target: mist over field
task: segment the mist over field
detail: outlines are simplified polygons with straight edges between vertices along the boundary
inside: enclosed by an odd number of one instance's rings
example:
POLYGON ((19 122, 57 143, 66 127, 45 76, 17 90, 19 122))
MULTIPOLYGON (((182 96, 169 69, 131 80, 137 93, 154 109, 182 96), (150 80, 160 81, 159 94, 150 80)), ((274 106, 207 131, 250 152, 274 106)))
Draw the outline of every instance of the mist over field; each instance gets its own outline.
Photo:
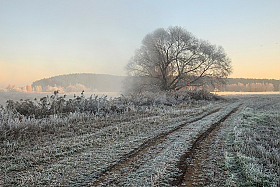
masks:
MULTIPOLYGON (((34 81, 31 85, 29 85, 22 87, 18 87, 15 85, 10 85, 4 89, 0 89, 0 104, 4 106, 6 105, 7 100, 13 100, 18 101, 22 99, 25 100, 25 99, 34 100, 35 98, 39 99, 43 97, 53 95, 54 91, 59 90, 59 94, 62 95, 66 94, 68 99, 74 98, 74 95, 80 95, 83 90, 85 91, 84 93, 85 97, 89 97, 92 95, 100 95, 98 96, 106 95, 109 97, 116 97, 121 95, 125 93, 125 81, 126 76, 118 76, 98 74, 81 73, 79 74, 75 74, 61 75, 42 79, 34 81)), ((280 86, 280 80, 266 79, 255 79, 233 78, 229 78, 226 85, 220 86, 216 88, 209 86, 203 88, 207 90, 219 95, 251 94, 278 94, 280 86)))
MULTIPOLYGON (((19 87, 16 85, 9 85, 5 88, 0 88, 0 91, 5 92, 34 92, 38 93, 43 92, 52 92, 59 89, 61 93, 74 92, 79 92, 85 90, 88 92, 121 92, 125 90, 126 84, 125 79, 128 76, 117 76, 105 74, 79 73, 81 74, 72 74, 60 75, 52 77, 40 79, 35 81, 31 84, 23 87, 19 87)), ((279 91, 280 87, 280 80, 270 79, 256 79, 234 78, 228 78, 224 85, 217 85, 217 88, 210 85, 203 88, 213 92, 215 89, 219 91, 228 91, 255 92, 264 92, 279 91)))

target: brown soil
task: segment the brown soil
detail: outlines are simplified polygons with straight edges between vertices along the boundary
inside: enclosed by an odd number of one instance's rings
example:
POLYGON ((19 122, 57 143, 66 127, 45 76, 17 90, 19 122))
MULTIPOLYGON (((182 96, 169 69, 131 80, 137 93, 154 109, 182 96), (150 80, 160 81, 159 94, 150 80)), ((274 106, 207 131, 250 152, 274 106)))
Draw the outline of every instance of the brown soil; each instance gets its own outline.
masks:
POLYGON ((208 156, 208 151, 211 144, 211 141, 213 137, 218 129, 219 128, 215 128, 200 144, 201 145, 197 148, 196 153, 190 163, 184 176, 183 182, 182 182, 180 186, 195 186, 202 187, 209 183, 208 179, 205 177, 203 169, 204 169, 205 161, 207 160, 208 156))

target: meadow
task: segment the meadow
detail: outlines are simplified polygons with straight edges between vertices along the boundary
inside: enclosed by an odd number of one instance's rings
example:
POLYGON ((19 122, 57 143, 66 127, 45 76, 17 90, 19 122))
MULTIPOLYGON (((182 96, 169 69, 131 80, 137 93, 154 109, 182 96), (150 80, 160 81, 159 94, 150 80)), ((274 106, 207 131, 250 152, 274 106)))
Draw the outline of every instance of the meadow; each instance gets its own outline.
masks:
POLYGON ((279 157, 280 149, 278 136, 280 129, 280 95, 259 95, 219 97, 202 91, 194 92, 177 92, 149 93, 130 95, 123 95, 111 98, 104 95, 95 95, 91 96, 84 94, 66 98, 61 94, 46 96, 33 100, 11 101, 0 109, 0 138, 1 144, 0 167, 0 186, 154 186, 182 186, 186 185, 205 186, 279 186, 280 182, 279 157), (200 151, 206 156, 201 157, 200 151), (199 164, 194 160, 200 160, 199 164))
POLYGON ((280 92, 275 91, 271 92, 247 92, 241 91, 243 92, 236 92, 229 91, 225 92, 211 92, 214 94, 222 96, 233 95, 271 95, 280 94, 280 92))
MULTIPOLYGON (((43 97, 50 96, 54 93, 50 92, 42 92, 38 93, 34 92, 30 93, 18 92, 0 92, 0 105, 1 105, 5 106, 7 101, 9 100, 20 101, 21 99, 25 100, 28 99, 30 100, 39 99, 43 97)), ((109 97, 116 97, 120 96, 121 93, 119 92, 86 92, 84 93, 85 97, 89 97, 92 95, 96 95, 100 96, 105 95, 109 97)), ((74 94, 78 96, 82 93, 80 92, 65 92, 67 93, 62 93, 59 95, 66 95, 66 99, 70 99, 73 98, 74 94)))

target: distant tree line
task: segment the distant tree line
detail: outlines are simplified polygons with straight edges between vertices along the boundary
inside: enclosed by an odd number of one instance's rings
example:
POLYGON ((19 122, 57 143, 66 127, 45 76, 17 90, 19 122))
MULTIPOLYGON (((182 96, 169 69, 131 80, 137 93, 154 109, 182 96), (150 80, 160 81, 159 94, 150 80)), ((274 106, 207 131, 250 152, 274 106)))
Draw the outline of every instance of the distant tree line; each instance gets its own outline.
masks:
POLYGON ((280 80, 270 79, 254 79, 238 78, 228 78, 227 81, 227 85, 237 84, 240 83, 244 85, 249 84, 255 83, 256 85, 256 83, 263 84, 272 84, 274 89, 274 91, 280 91, 280 80))
POLYGON ((26 92, 24 93, 38 92, 36 93, 42 92, 42 87, 40 86, 36 86, 32 87, 31 85, 27 85, 23 87, 18 87, 15 85, 11 85, 9 84, 6 89, 0 89, 0 93, 1 91, 4 92, 26 92))
POLYGON ((249 83, 245 85, 241 83, 237 83, 239 84, 229 84, 225 86, 225 91, 231 91, 240 92, 238 91, 245 92, 270 92, 275 90, 275 89, 272 83, 249 83))
POLYGON ((32 87, 41 86, 43 90, 47 92, 55 90, 62 90, 68 92, 72 92, 85 90, 90 91, 111 92, 118 92, 122 90, 122 82, 124 78, 124 76, 117 76, 101 74, 82 73, 80 74, 75 74, 61 75, 53 77, 43 79, 33 82, 32 87))
MULTIPOLYGON (((39 80, 34 82, 32 85, 27 85, 23 87, 18 87, 14 85, 9 85, 4 89, 0 89, 0 93, 1 91, 8 92, 53 92, 56 90, 60 90, 60 92, 81 92, 82 90, 89 91, 112 92, 119 92, 123 90, 125 76, 117 76, 107 75, 91 74, 76 74, 62 75, 39 80)), ((194 90, 199 88, 203 88, 210 91, 245 91, 249 92, 268 91, 280 91, 280 80, 268 79, 255 79, 233 78, 228 78, 226 85, 208 84, 201 87, 189 86, 184 89, 194 90)))

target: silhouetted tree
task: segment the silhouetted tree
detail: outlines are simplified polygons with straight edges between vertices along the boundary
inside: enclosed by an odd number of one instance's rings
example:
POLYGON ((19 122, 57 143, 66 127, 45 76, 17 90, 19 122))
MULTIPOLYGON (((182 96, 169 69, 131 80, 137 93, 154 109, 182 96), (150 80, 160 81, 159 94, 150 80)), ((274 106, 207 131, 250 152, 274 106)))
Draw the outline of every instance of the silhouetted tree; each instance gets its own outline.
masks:
POLYGON ((138 88, 140 87, 157 88, 161 90, 177 90, 189 86, 201 86, 207 83, 224 83, 224 79, 231 73, 232 69, 230 60, 225 53, 222 47, 213 45, 206 41, 195 38, 191 33, 179 26, 176 26, 165 29, 160 28, 151 33, 146 35, 142 42, 142 46, 135 53, 126 67, 128 74, 134 78, 137 77, 138 88))

